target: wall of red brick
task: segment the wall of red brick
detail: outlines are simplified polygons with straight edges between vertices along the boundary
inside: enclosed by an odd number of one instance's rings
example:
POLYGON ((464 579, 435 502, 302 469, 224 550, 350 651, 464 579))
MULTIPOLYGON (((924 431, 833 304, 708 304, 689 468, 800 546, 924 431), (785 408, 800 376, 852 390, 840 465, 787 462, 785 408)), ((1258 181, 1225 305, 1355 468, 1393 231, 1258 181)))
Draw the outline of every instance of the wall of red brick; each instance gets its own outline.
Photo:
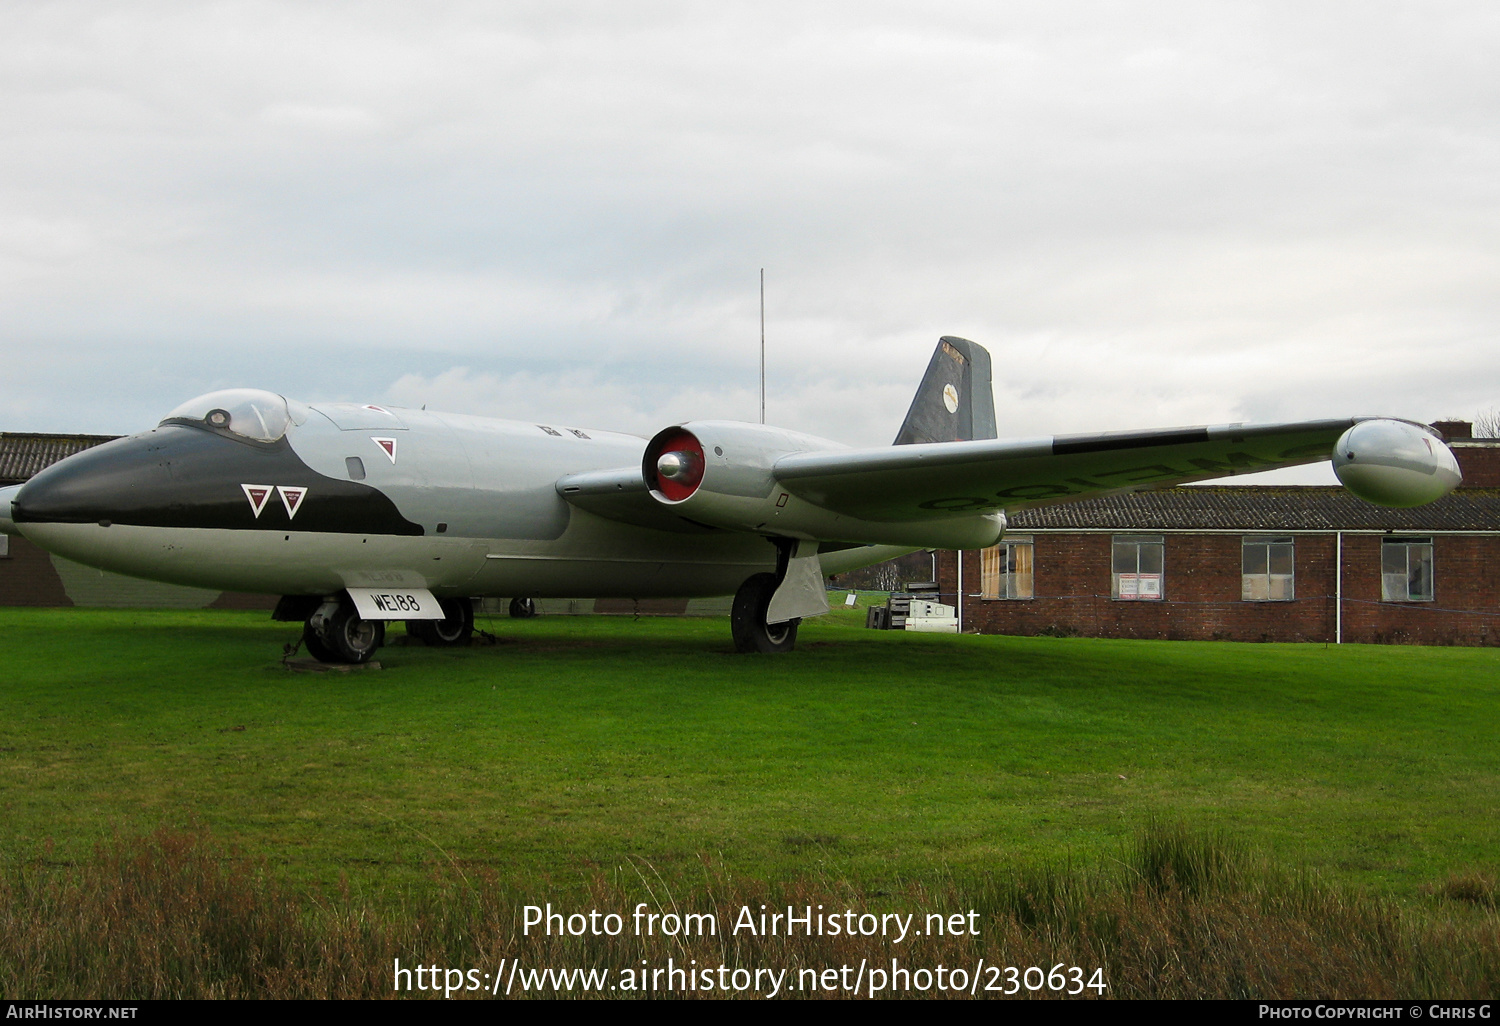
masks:
POLYGON ((11 536, 8 540, 8 558, 0 558, 0 606, 70 606, 74 603, 67 595, 62 581, 52 564, 48 553, 19 536, 11 536))
MULTIPOLYGON (((1111 534, 1035 534, 1034 600, 980 600, 980 559, 977 550, 964 553, 963 629, 1000 634, 1293 642, 1334 641, 1336 628, 1335 535, 1296 535, 1295 599, 1288 602, 1242 602, 1241 535, 1165 534, 1163 601, 1111 599, 1111 534)), ((1438 536, 1434 538, 1434 602, 1390 603, 1380 602, 1380 535, 1344 535, 1343 637, 1346 642, 1469 645, 1500 645, 1500 536, 1438 536)), ((956 554, 939 552, 939 584, 949 601, 956 592, 956 554)))
POLYGON ((1457 442, 1451 447, 1459 463, 1463 478, 1463 488, 1500 488, 1500 442, 1480 443, 1457 442))
POLYGON ((1380 602, 1379 561, 1380 537, 1371 535, 1345 536, 1344 640, 1373 643, 1500 645, 1500 548, 1500 537, 1474 535, 1434 536, 1433 602, 1389 603, 1380 602))

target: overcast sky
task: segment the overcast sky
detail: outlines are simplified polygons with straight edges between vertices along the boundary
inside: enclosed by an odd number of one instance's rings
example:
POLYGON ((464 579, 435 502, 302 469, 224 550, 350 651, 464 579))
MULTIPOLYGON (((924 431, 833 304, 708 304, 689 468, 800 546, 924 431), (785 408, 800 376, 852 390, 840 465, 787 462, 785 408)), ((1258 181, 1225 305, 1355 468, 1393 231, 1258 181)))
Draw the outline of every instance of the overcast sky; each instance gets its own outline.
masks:
POLYGON ((757 418, 758 271, 766 268, 770 422, 865 446, 891 440, 938 335, 965 335, 991 350, 1001 436, 1381 413, 1431 421, 1500 406, 1500 8, 1491 2, 1151 3, 564 3, 52 3, 0 0, 0 430, 130 432, 148 427, 181 401, 218 387, 259 386, 305 399, 358 399, 646 433, 687 418, 757 418))

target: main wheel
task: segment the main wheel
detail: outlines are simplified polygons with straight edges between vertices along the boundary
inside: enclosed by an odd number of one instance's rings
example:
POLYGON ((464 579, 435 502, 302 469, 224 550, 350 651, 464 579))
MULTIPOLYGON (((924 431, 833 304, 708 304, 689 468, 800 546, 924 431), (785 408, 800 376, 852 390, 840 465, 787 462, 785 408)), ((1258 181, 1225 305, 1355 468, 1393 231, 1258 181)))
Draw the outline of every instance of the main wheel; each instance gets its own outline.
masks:
POLYGON ((446 617, 441 620, 406 621, 407 633, 417 637, 430 647, 458 647, 468 645, 472 639, 474 617, 472 600, 466 597, 439 600, 439 605, 446 617))
POLYGON ((384 642, 384 622, 361 619, 354 605, 346 600, 333 615, 325 621, 321 632, 308 631, 319 644, 308 646, 313 655, 322 661, 355 664, 366 663, 384 642))
POLYGON ((520 619, 532 618, 538 615, 534 600, 530 598, 513 598, 509 605, 509 617, 520 619))
POLYGON ((777 585, 775 574, 761 573, 749 577, 741 586, 734 599, 731 617, 731 630, 737 652, 778 653, 791 651, 794 647, 800 619, 795 619, 772 625, 766 623, 766 614, 777 585))

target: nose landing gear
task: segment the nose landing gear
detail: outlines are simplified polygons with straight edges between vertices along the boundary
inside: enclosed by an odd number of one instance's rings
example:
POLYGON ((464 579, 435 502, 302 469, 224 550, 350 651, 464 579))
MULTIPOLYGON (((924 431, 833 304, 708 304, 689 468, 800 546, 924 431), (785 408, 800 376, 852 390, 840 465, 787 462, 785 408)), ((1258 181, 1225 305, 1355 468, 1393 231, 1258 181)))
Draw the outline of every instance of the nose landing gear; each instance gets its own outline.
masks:
POLYGON ((304 648, 319 661, 329 663, 364 664, 385 641, 385 626, 383 622, 361 619, 352 601, 344 596, 325 601, 308 618, 304 627, 303 642, 304 648))
MULTIPOLYGON (((308 654, 324 663, 365 664, 385 642, 386 624, 383 620, 364 620, 347 592, 329 596, 283 596, 272 615, 273 620, 286 621, 304 620, 302 646, 308 654)), ((443 620, 406 620, 406 632, 431 647, 455 647, 470 644, 474 629, 473 601, 467 597, 439 599, 443 620)))

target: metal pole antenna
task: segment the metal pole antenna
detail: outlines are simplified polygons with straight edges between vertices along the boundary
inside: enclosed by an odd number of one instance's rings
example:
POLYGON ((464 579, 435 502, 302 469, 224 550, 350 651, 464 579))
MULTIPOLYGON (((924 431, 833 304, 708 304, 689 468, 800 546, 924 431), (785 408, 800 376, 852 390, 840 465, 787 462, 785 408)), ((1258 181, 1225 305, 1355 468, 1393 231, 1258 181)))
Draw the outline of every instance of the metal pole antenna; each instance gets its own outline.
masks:
POLYGON ((765 382, 765 290, 764 267, 760 271, 760 311, 761 333, 760 356, 760 424, 764 426, 766 422, 765 411, 765 397, 766 393, 765 382))
POLYGON ((1342 593, 1342 568, 1343 532, 1339 531, 1336 535, 1336 587, 1335 636, 1335 644, 1342 645, 1343 623, 1342 606, 1343 602, 1342 593))

